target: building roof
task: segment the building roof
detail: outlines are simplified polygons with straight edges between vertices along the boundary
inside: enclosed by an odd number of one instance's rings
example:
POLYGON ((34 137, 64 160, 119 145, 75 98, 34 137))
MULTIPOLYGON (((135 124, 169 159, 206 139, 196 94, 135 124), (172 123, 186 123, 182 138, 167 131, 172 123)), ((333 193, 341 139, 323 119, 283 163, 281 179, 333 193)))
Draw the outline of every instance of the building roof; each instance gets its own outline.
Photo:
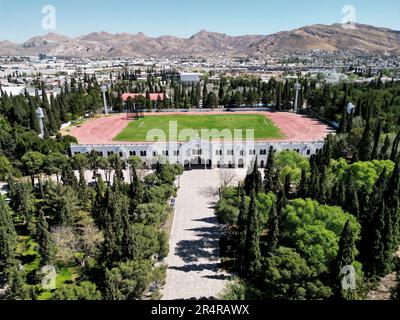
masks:
MULTIPOLYGON (((145 97, 146 97, 146 94, 144 93, 123 93, 121 99, 125 102, 129 99, 134 99, 140 97, 140 96, 145 97)), ((166 95, 163 93, 151 93, 150 96, 150 100, 153 101, 157 101, 158 99, 163 100, 167 99, 166 98, 166 95)))

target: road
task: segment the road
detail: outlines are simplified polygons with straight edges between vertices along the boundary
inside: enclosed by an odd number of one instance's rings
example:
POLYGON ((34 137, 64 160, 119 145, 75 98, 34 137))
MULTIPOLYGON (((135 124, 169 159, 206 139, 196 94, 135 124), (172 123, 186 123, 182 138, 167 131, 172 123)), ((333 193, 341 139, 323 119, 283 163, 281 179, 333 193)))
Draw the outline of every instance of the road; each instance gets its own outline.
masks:
POLYGON ((222 292, 229 277, 229 275, 220 269, 219 241, 221 233, 221 227, 215 218, 213 206, 218 199, 216 192, 220 185, 220 170, 197 170, 185 172, 181 178, 176 204, 176 210, 170 238, 170 253, 166 260, 168 266, 166 284, 163 293, 163 300, 176 300, 207 297, 215 297, 222 292))

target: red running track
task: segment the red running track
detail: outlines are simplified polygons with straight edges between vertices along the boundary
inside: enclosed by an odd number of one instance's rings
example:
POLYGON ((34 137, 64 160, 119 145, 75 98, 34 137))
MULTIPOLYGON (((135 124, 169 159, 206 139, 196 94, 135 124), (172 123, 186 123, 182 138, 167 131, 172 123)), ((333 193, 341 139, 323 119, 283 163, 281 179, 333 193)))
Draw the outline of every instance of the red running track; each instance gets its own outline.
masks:
MULTIPOLYGON (((304 116, 292 113, 252 112, 236 112, 232 114, 262 114, 268 117, 279 127, 286 137, 280 140, 264 140, 267 141, 283 141, 288 142, 317 141, 325 138, 331 131, 328 126, 314 119, 304 116)), ((88 121, 80 126, 72 128, 71 135, 77 138, 79 144, 120 144, 125 142, 112 141, 122 130, 126 128, 131 120, 128 120, 126 114, 119 115, 111 116, 88 121)), ((151 113, 151 115, 177 115, 181 114, 188 115, 199 115, 222 114, 228 114, 225 112, 219 112, 214 112, 201 113, 197 112, 177 113, 175 112, 151 113)), ((126 144, 136 144, 133 142, 126 142, 126 144)))

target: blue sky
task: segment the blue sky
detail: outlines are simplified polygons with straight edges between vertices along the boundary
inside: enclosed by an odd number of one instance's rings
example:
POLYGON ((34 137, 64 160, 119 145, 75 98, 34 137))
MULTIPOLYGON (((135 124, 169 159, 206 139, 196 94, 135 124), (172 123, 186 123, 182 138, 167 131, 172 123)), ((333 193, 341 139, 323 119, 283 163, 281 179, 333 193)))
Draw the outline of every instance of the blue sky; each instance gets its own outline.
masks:
POLYGON ((342 9, 343 5, 352 5, 356 8, 357 22, 387 27, 400 30, 400 0, 236 0, 78 0, 0 0, 0 40, 9 40, 17 42, 22 42, 35 35, 47 34, 49 31, 70 36, 76 36, 96 31, 121 32, 136 33, 141 31, 150 36, 157 36, 166 34, 187 37, 203 29, 235 35, 252 34, 267 34, 296 28, 306 25, 320 23, 329 24, 342 21, 343 16, 342 9), (57 26, 55 30, 44 30, 41 25, 42 17, 42 7, 48 4, 53 5, 56 9, 56 18, 57 26))

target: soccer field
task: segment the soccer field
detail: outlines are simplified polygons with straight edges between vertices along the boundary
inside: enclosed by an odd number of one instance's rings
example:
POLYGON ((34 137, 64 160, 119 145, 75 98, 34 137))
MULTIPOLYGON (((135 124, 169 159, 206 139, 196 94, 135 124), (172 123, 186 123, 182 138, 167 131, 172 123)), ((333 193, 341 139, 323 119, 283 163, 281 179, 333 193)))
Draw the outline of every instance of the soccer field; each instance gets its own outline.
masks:
MULTIPOLYGON (((158 129, 163 131, 168 141, 174 139, 170 137, 169 127, 171 122, 177 122, 178 133, 178 137, 182 130, 189 129, 194 130, 195 134, 190 137, 195 138, 200 136, 203 129, 222 131, 228 129, 234 138, 234 130, 238 129, 243 131, 243 139, 246 139, 246 130, 250 129, 254 130, 254 137, 256 140, 279 139, 286 138, 280 130, 269 118, 263 115, 247 114, 229 115, 157 115, 145 116, 145 118, 133 121, 119 134, 114 139, 114 141, 129 142, 143 142, 147 141, 149 131, 153 129, 158 129)), ((219 134, 211 134, 210 138, 215 139, 221 138, 219 134)), ((188 141, 188 138, 181 138, 177 140, 183 141, 188 141)))

